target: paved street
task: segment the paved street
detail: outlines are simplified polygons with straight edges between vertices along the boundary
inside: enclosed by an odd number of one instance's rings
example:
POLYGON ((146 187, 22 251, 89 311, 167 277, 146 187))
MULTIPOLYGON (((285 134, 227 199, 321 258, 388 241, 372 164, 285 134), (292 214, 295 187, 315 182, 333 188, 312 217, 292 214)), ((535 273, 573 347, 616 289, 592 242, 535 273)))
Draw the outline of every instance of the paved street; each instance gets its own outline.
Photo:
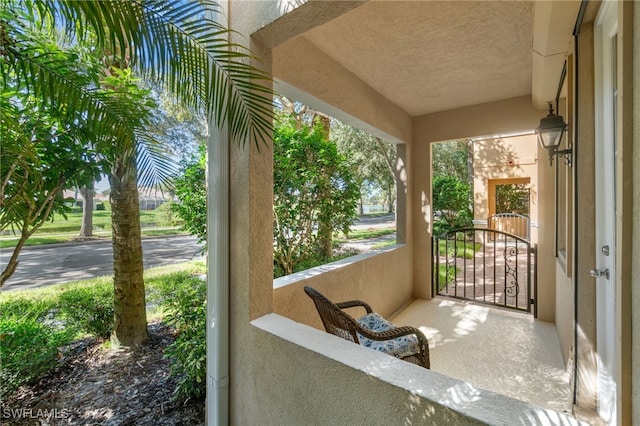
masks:
MULTIPOLYGON (((113 264, 111 240, 101 240, 81 243, 70 243, 24 247, 19 257, 19 264, 15 274, 2 286, 2 291, 42 287, 48 285, 112 274, 113 264)), ((190 236, 168 236, 143 239, 144 268, 187 261, 202 257, 198 251, 197 238, 190 236)), ((353 229, 371 229, 394 226, 395 222, 393 214, 360 219, 354 224, 353 229)), ((394 239, 394 234, 367 241, 359 241, 349 244, 361 250, 369 250, 371 246, 388 239, 394 239)), ((0 268, 4 269, 12 250, 3 248, 0 252, 0 268)))
MULTIPOLYGON (((19 257, 19 264, 15 274, 2 286, 2 291, 40 287, 52 284, 112 274, 113 270, 112 245, 110 240, 80 243, 62 244, 28 247, 24 248, 19 257)), ((197 238, 190 236, 172 236, 168 237, 143 239, 144 267, 158 266, 187 261, 201 257, 198 252, 197 238)), ((11 249, 2 249, 0 256, 0 267, 4 268, 11 253, 11 249)))

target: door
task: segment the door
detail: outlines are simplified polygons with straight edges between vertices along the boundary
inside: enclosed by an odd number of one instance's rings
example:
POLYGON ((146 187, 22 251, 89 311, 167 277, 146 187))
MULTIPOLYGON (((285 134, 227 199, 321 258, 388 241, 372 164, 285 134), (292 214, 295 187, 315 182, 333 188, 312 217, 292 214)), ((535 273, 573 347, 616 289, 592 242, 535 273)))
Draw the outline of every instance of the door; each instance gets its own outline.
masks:
POLYGON ((610 424, 617 424, 616 391, 616 364, 617 360, 616 343, 617 330, 616 324, 616 160, 617 86, 616 82, 617 40, 617 4, 613 0, 604 3, 596 22, 596 182, 596 268, 590 272, 596 279, 597 352, 598 358, 598 414, 610 424))

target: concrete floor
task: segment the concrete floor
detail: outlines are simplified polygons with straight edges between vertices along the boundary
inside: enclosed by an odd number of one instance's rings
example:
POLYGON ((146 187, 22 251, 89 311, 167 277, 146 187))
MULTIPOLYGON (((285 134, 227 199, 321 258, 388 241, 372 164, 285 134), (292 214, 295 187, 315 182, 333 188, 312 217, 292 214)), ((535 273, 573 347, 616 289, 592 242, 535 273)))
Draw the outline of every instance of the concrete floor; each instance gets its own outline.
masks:
POLYGON ((561 354, 555 325, 533 319, 532 315, 437 298, 432 300, 416 300, 391 320, 397 325, 410 325, 419 328, 429 340, 432 370, 470 383, 475 386, 489 390, 545 408, 570 414, 572 405, 569 378, 561 354))

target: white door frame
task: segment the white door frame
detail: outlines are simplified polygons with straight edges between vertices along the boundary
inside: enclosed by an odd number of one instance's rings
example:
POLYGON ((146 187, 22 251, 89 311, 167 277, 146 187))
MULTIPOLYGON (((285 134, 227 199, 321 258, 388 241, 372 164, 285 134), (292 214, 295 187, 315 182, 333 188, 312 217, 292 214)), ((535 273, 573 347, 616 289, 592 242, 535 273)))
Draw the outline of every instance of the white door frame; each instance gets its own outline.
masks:
POLYGON ((618 26, 616 1, 604 1, 596 19, 595 38, 595 116, 596 138, 595 144, 596 180, 596 264, 592 275, 599 275, 596 279, 597 354, 598 368, 598 413, 605 421, 615 425, 617 421, 617 387, 616 366, 619 359, 616 344, 618 333, 616 322, 617 305, 616 300, 616 126, 617 90, 616 86, 617 38, 618 26))

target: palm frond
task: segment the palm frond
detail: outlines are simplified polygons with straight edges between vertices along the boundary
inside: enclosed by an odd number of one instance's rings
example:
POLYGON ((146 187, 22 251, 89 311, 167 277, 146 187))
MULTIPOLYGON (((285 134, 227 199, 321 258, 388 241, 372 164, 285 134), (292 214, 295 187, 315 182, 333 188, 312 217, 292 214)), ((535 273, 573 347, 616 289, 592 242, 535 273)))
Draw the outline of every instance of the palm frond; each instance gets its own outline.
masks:
POLYGON ((151 133, 145 131, 137 134, 136 155, 138 178, 138 186, 144 188, 155 188, 169 192, 173 189, 172 178, 175 174, 177 170, 177 165, 174 159, 163 144, 157 142, 151 133))
POLYGON ((98 48, 106 49, 116 55, 130 56, 131 64, 145 77, 158 81, 175 94, 177 99, 185 106, 204 110, 218 126, 227 125, 232 137, 243 144, 249 136, 257 142, 271 138, 272 130, 271 115, 272 93, 269 75, 248 63, 256 58, 244 47, 229 40, 235 34, 211 18, 211 13, 219 10, 218 4, 211 0, 186 1, 182 0, 119 0, 113 1, 33 0, 42 16, 49 16, 55 23, 61 23, 68 33, 80 38, 96 36, 98 48))

